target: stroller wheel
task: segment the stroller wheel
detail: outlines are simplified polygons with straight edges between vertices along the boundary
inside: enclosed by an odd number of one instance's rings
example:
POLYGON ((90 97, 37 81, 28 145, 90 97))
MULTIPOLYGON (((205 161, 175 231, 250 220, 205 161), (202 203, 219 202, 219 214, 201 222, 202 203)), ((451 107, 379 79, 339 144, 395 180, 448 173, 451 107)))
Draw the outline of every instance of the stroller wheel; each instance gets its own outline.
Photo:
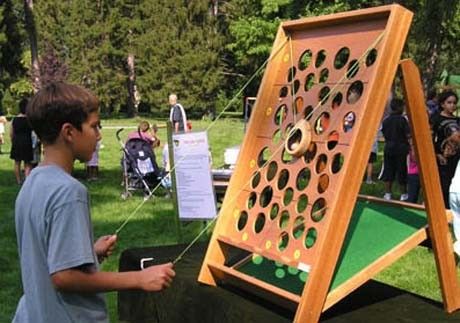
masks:
POLYGON ((129 192, 122 192, 120 197, 121 197, 122 200, 125 200, 129 198, 132 194, 129 192))

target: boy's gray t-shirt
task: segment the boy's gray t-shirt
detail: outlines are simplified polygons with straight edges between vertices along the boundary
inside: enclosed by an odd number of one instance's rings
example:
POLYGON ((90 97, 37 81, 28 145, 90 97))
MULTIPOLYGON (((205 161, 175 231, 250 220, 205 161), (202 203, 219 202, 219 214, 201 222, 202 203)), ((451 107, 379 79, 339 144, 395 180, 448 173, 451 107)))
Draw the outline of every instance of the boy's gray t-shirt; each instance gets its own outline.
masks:
POLYGON ((93 245, 93 235, 89 207, 88 194, 85 187, 62 169, 56 166, 39 166, 33 170, 23 185, 17 198, 15 208, 16 228, 24 293, 19 302, 13 322, 44 322, 48 323, 57 322, 108 322, 107 310, 103 294, 93 293, 60 292, 55 289, 50 275, 56 272, 84 265, 84 271, 98 271, 97 257, 94 252, 93 245))

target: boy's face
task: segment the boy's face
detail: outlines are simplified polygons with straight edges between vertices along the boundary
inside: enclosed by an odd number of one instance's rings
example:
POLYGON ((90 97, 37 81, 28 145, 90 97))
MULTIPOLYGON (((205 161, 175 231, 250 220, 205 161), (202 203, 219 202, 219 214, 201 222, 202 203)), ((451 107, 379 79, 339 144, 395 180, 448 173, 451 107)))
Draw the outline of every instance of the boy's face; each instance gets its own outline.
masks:
POLYGON ((101 138, 99 112, 91 112, 85 122, 82 123, 82 130, 77 132, 74 149, 75 158, 83 162, 91 160, 93 152, 95 151, 97 143, 101 138))

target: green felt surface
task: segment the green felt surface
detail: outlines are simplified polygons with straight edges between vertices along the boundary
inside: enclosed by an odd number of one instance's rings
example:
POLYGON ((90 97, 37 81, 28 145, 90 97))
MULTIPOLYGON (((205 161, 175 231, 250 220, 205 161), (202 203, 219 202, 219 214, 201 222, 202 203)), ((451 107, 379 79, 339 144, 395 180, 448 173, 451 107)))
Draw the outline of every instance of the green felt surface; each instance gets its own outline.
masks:
MULTIPOLYGON (((365 201, 358 201, 355 207, 340 256, 330 290, 334 289, 352 277, 380 257, 409 237, 427 224, 425 211, 365 201)), ((303 289, 306 274, 265 258, 261 261, 257 257, 257 261, 248 261, 237 269, 242 272, 290 292, 300 295, 303 289)))

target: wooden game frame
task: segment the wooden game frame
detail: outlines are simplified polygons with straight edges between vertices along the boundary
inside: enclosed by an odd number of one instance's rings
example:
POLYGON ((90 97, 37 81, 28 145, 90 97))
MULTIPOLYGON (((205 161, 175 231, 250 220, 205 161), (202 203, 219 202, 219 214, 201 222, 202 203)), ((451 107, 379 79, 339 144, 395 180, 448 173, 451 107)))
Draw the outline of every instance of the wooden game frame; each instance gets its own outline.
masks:
MULTIPOLYGON (((265 297, 275 298, 281 305, 297 307, 295 322, 317 322, 322 312, 334 304, 413 248, 426 238, 426 230, 421 230, 332 292, 328 292, 355 204, 375 133, 378 128, 387 98, 397 70, 402 50, 413 14, 399 5, 386 6, 287 22, 280 25, 274 45, 274 53, 265 71, 247 133, 244 140, 235 171, 231 179, 221 210, 198 280, 203 283, 215 285, 221 280, 231 282, 265 297), (370 27, 373 21, 384 26, 379 55, 380 60, 369 82, 370 86, 362 100, 361 120, 367 120, 356 125, 354 136, 347 137, 348 150, 344 153, 346 162, 333 190, 325 193, 331 201, 328 206, 328 222, 321 227, 322 238, 318 243, 308 280, 300 297, 277 287, 241 273, 225 265, 230 247, 234 247, 272 257, 277 257, 258 245, 236 241, 228 231, 234 224, 236 202, 241 191, 246 185, 255 165, 252 150, 260 144, 256 134, 264 125, 262 121, 271 111, 266 108, 272 105, 279 95, 276 76, 283 63, 283 55, 277 55, 277 49, 282 48, 292 35, 301 31, 333 27, 350 26, 353 33, 353 23, 368 23, 370 27), (373 109, 367 108, 372 103, 373 109)), ((425 161, 419 166, 424 189, 430 236, 433 243, 445 307, 448 313, 460 308, 460 290, 456 276, 452 245, 441 197, 437 172, 418 71, 411 61, 402 61, 401 66, 409 118, 414 134, 417 159, 425 161)), ((281 256, 275 260, 291 265, 297 265, 292 257, 281 256)))

